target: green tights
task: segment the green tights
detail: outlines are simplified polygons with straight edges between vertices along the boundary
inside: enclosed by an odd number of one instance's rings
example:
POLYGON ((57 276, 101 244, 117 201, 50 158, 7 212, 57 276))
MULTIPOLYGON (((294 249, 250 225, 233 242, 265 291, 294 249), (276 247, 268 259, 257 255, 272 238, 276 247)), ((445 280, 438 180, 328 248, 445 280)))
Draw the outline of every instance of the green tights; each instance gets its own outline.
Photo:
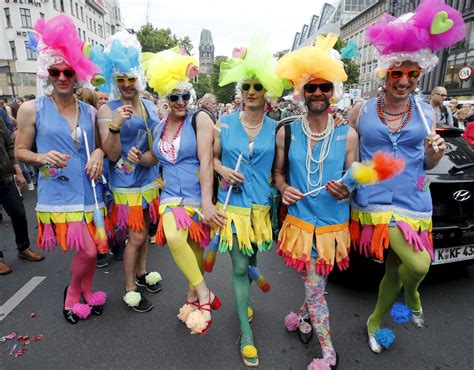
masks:
POLYGON ((241 333, 247 337, 252 337, 252 331, 248 319, 248 308, 250 301, 250 293, 251 281, 248 274, 248 269, 249 265, 256 266, 257 259, 256 255, 257 251, 254 247, 254 253, 250 258, 239 251, 237 238, 234 233, 233 247, 230 253, 232 264, 232 269, 233 273, 232 278, 232 284, 237 314, 239 318, 241 333))
POLYGON ((418 312, 422 309, 418 288, 428 271, 430 266, 431 260, 427 251, 417 252, 408 243, 400 230, 396 227, 390 227, 390 249, 385 264, 385 274, 380 284, 377 302, 375 309, 369 318, 368 327, 369 332, 373 334, 379 329, 384 316, 397 299, 402 288, 404 288, 405 302, 414 312, 418 312))

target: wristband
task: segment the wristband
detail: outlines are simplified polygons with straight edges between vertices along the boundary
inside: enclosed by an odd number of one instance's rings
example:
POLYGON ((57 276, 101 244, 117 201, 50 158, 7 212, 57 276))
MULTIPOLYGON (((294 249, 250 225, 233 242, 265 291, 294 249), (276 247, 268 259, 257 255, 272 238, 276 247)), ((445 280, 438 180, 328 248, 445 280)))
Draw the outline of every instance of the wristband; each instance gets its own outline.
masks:
POLYGON ((109 131, 112 133, 116 134, 120 133, 121 127, 120 125, 114 123, 110 123, 109 126, 109 131))

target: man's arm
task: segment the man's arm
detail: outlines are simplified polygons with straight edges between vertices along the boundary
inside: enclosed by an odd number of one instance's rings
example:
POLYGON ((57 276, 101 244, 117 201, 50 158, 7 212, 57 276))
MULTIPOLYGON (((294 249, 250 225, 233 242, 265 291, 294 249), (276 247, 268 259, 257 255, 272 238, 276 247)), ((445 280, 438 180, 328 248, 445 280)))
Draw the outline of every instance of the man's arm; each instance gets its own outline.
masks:
POLYGON ((105 153, 110 161, 114 162, 119 159, 121 151, 121 147, 120 132, 116 133, 112 133, 109 129, 109 125, 112 123, 120 127, 121 127, 125 120, 131 117, 131 113, 122 107, 119 107, 114 117, 112 110, 106 103, 99 108, 97 124, 99 129, 100 138, 102 145, 102 149, 105 153))
POLYGON ((446 148, 445 141, 440 135, 436 133, 436 116, 433 112, 432 123, 432 130, 430 135, 426 138, 425 147, 425 151, 424 166, 427 171, 435 167, 439 162, 443 156, 446 148), (434 147, 437 147, 438 151, 434 151, 434 147))
POLYGON ((274 164, 274 174, 275 186, 280 192, 282 196, 282 202, 286 205, 290 205, 294 203, 299 200, 304 198, 304 195, 297 189, 291 186, 287 182, 287 175, 284 168, 285 164, 285 130, 283 126, 278 131, 276 135, 276 146, 274 164))
POLYGON ((26 182, 20 167, 15 157, 14 150, 15 146, 11 137, 9 133, 6 125, 2 118, 0 118, 0 125, 1 131, 4 137, 5 147, 8 156, 13 168, 13 172, 16 176, 15 179, 18 187, 22 190, 26 182))
POLYGON ((348 117, 348 121, 350 126, 357 131, 357 121, 359 117, 360 111, 364 103, 362 102, 358 103, 351 109, 351 110, 348 117))

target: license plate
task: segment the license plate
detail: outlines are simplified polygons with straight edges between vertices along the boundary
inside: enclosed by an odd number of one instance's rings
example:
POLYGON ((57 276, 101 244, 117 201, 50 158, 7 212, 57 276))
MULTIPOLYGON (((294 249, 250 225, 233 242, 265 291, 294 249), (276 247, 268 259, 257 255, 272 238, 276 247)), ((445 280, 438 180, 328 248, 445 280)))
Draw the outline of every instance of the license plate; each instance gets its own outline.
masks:
POLYGON ((445 248, 434 249, 435 257, 433 264, 441 264, 467 260, 474 259, 474 245, 470 245, 466 246, 462 246, 445 248))

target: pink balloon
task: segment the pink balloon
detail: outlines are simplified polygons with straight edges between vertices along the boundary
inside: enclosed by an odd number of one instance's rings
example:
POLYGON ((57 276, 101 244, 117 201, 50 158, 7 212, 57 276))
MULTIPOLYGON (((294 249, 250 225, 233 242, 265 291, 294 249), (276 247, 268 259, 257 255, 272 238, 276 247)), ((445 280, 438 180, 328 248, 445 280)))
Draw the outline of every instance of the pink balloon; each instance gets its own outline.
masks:
POLYGON ((232 52, 232 56, 233 58, 244 59, 246 55, 247 51, 248 50, 244 47, 239 47, 241 48, 234 48, 232 52))
POLYGON ((189 64, 186 71, 186 75, 188 78, 192 78, 198 75, 199 73, 199 67, 193 64, 189 64))

